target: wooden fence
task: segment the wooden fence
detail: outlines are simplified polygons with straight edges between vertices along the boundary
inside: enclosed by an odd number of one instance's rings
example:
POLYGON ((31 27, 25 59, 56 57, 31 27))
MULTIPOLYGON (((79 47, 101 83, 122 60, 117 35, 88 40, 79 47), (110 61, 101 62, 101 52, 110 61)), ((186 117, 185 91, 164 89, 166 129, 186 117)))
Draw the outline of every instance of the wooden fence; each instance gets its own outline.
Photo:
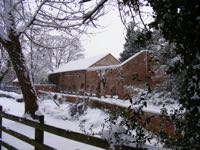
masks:
MULTIPOLYGON (((44 116, 37 116, 40 123, 16 116, 8 114, 2 111, 2 106, 0 106, 0 139, 2 139, 2 132, 4 132, 10 135, 27 143, 35 147, 35 150, 52 150, 56 149, 45 144, 44 143, 44 131, 59 136, 69 139, 79 142, 91 145, 97 147, 107 149, 109 149, 109 145, 110 146, 108 142, 102 139, 95 137, 75 132, 69 131, 44 124, 44 116), (35 138, 33 139, 26 136, 22 134, 12 130, 5 127, 2 122, 2 118, 3 118, 17 122, 34 128, 35 130, 35 138)), ((0 140, 0 150, 1 150, 1 146, 2 146, 10 150, 18 150, 15 147, 7 143, 2 140, 0 140)), ((116 146, 115 148, 116 150, 121 149, 126 150, 130 150, 142 149, 140 148, 136 148, 125 146, 116 146)))

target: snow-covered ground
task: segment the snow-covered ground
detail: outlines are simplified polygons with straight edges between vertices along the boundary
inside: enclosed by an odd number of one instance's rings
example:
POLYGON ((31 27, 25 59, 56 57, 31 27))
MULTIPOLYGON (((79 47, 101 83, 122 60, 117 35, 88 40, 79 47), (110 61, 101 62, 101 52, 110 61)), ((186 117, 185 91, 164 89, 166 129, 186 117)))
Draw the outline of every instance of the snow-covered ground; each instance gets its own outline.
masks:
MULTIPOLYGON (((68 130, 71 130, 77 132, 94 134, 95 136, 99 136, 99 134, 102 130, 105 124, 105 120, 109 118, 109 114, 99 109, 95 109, 87 108, 83 114, 77 117, 71 115, 70 111, 71 104, 66 102, 61 104, 60 103, 60 107, 56 105, 52 99, 45 99, 38 102, 39 106, 39 110, 45 117, 45 124, 47 124, 68 130)), ((57 149, 62 150, 99 150, 102 149, 88 145, 74 141, 62 138, 45 132, 44 143, 57 149)), ((0 97, 0 105, 2 105, 5 112, 11 114, 22 117, 24 114, 24 103, 15 102, 17 100, 10 98, 0 97)), ((34 129, 30 127, 11 121, 3 119, 3 125, 7 127, 30 137, 34 138, 34 129)), ((7 142, 21 150, 32 150, 33 147, 17 139, 10 136, 5 133, 3 133, 2 139, 7 142)), ((154 140, 151 144, 149 142, 147 146, 150 149, 160 149, 152 146, 158 141, 154 140)), ((17 93, 12 93, 1 91, 0 92, 8 95, 12 95, 14 97, 18 98, 22 95, 14 95, 17 93)), ((122 103, 126 106, 130 105, 130 103, 118 100, 116 100, 115 103, 121 105, 122 103)), ((110 99, 101 99, 104 101, 109 101, 114 103, 114 100, 110 99)))
MULTIPOLYGON (((173 99, 166 96, 166 94, 164 94, 164 97, 162 92, 158 93, 152 93, 147 95, 145 99, 147 99, 147 106, 149 107, 145 107, 144 106, 143 111, 158 114, 160 114, 162 107, 163 109, 163 104, 165 104, 164 109, 165 107, 168 113, 169 114, 175 112, 173 111, 177 109, 180 107, 177 102, 173 99)), ((124 100, 118 99, 118 97, 109 98, 109 96, 106 98, 102 97, 100 98, 96 97, 80 96, 76 96, 78 95, 60 93, 50 92, 40 91, 47 94, 51 94, 52 96, 56 94, 62 99, 62 96, 76 97, 88 99, 92 101, 97 101, 110 104, 115 105, 122 107, 127 108, 131 105, 130 100, 124 100)), ((141 93, 145 92, 147 92, 141 89, 137 89, 138 93, 138 95, 132 97, 134 103, 135 102, 139 100, 141 93)), ((141 104, 135 104, 131 106, 133 107, 131 108, 136 108, 141 104)))
MULTIPOLYGON (((96 128, 97 133, 100 128, 99 127, 104 120, 104 119, 109 116, 102 111, 100 110, 94 110, 88 109, 84 116, 82 116, 78 119, 74 119, 69 115, 68 110, 69 104, 67 103, 63 104, 59 107, 51 100, 45 100, 39 103, 39 108, 40 112, 44 114, 45 118, 45 123, 54 126, 68 130, 70 130, 78 132, 83 133, 83 132, 80 127, 80 122, 87 122, 87 126, 86 127, 90 128, 91 125, 94 124, 93 127, 97 127, 96 128)), ((44 143, 56 148, 56 149, 63 150, 101 150, 101 148, 99 148, 88 145, 56 136, 45 132, 44 143)), ((0 103, 3 107, 3 111, 7 113, 22 117, 24 114, 24 103, 19 103, 15 101, 17 100, 10 98, 0 97, 0 103)), ((34 137, 34 129, 30 127, 5 119, 3 119, 3 125, 10 129, 12 129, 16 131, 32 138, 34 137)), ((20 150, 30 150, 34 149, 32 146, 25 143, 13 137, 12 137, 5 133, 3 133, 2 139, 12 145, 16 147, 20 150)))

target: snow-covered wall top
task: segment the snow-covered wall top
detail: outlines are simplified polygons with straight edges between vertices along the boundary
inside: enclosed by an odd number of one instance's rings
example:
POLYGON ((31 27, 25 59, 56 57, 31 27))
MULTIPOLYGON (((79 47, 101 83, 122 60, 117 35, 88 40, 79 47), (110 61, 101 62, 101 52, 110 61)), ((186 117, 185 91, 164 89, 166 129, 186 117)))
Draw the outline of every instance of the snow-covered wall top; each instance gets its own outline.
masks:
POLYGON ((119 67, 121 65, 110 65, 108 66, 103 66, 91 67, 87 69, 87 71, 91 71, 102 70, 111 69, 115 69, 119 67))

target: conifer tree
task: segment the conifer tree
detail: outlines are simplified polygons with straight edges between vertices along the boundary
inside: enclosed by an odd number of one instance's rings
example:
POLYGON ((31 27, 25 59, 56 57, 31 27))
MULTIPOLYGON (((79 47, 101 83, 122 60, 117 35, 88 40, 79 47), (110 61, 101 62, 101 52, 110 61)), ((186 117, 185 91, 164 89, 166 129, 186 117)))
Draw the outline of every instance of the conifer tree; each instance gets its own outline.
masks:
POLYGON ((122 62, 129 58, 135 54, 143 49, 146 49, 147 45, 147 40, 146 42, 143 38, 143 36, 146 32, 143 30, 135 29, 134 30, 135 26, 133 22, 128 26, 126 35, 125 39, 124 50, 121 54, 120 52, 120 61, 122 61, 122 62))

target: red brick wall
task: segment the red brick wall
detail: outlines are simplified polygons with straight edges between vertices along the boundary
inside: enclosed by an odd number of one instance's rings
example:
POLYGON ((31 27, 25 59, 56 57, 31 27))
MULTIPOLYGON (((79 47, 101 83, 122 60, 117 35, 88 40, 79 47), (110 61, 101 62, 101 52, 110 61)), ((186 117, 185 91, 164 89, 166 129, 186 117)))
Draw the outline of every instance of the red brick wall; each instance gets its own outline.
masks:
POLYGON ((50 92, 48 91, 53 92, 58 92, 57 86, 53 84, 35 84, 34 86, 36 90, 36 91, 38 94, 41 89, 41 91, 45 91, 50 92))
POLYGON ((117 95, 121 98, 124 98, 129 94, 126 88, 128 86, 142 87, 142 88, 146 87, 148 80, 150 64, 149 61, 149 53, 145 51, 144 51, 138 55, 117 68, 113 68, 101 70, 91 71, 87 71, 87 77, 86 84, 87 82, 87 87, 92 87, 93 91, 94 91, 98 88, 100 80, 100 76, 97 74, 101 74, 104 76, 105 80, 105 85, 102 90, 102 88, 101 87, 100 95, 104 96, 105 95, 117 95))
POLYGON ((117 69, 108 69, 100 71, 101 70, 92 71, 88 71, 86 75, 86 86, 87 91, 93 93, 93 94, 97 94, 98 92, 98 88, 102 88, 100 87, 100 73, 103 77, 104 75, 105 83, 103 91, 99 91, 102 96, 109 95, 119 95, 123 93, 123 85, 120 76, 120 71, 118 70, 119 68, 117 69))
POLYGON ((117 95, 120 97, 124 95, 124 93, 123 86, 124 86, 122 77, 121 76, 121 72, 120 68, 114 68, 116 69, 107 70, 105 75, 106 83, 106 95, 112 95, 110 96, 117 95))
POLYGON ((102 66, 115 65, 120 64, 120 62, 114 57, 110 54, 106 56, 101 59, 91 66, 92 67, 102 66))
POLYGON ((147 83, 148 78, 149 62, 149 58, 148 60, 149 55, 148 52, 144 51, 123 65, 122 64, 121 71, 123 79, 123 84, 126 86, 132 86, 136 87, 145 88, 147 83))
POLYGON ((99 77, 97 72, 95 71, 88 71, 86 75, 86 92, 93 94, 96 94, 97 90, 97 88, 99 81, 99 77))
POLYGON ((79 92, 81 88, 83 91, 85 88, 85 71, 70 71, 72 72, 67 72, 60 74, 59 80, 58 83, 58 87, 60 91, 65 92, 79 92))
MULTIPOLYGON (((147 88, 146 84, 152 85, 150 84, 156 83, 151 81, 151 76, 153 76, 152 65, 153 65, 152 61, 152 57, 148 51, 143 51, 131 59, 114 68, 98 70, 78 71, 74 71, 56 74, 59 76, 57 83, 58 86, 60 91, 76 92, 80 91, 80 89, 84 90, 88 93, 96 94, 100 96, 111 95, 117 95, 121 98, 124 98, 129 94, 126 87, 131 86, 143 88, 147 88), (104 76, 104 81, 100 80, 100 74, 104 76)), ((107 60, 106 58, 105 61, 107 60)))

